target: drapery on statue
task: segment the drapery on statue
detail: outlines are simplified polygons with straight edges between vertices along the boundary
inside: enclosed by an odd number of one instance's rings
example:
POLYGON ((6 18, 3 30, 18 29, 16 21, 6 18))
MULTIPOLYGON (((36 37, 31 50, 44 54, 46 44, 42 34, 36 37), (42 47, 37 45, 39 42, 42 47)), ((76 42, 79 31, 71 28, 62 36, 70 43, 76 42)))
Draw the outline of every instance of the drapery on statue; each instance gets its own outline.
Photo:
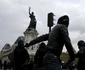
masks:
POLYGON ((30 10, 31 8, 29 6, 29 16, 31 20, 30 21, 29 27, 27 28, 32 29, 34 29, 35 31, 36 27, 36 22, 37 22, 35 17, 34 12, 31 12, 30 14, 30 10))

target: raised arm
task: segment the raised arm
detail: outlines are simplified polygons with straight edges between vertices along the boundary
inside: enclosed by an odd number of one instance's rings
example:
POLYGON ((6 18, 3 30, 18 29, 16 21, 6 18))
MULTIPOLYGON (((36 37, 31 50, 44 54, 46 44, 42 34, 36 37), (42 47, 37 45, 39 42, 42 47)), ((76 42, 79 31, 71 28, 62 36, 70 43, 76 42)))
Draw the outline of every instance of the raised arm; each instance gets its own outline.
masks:
POLYGON ((29 7, 29 15, 31 15, 30 12, 31 7, 29 7))

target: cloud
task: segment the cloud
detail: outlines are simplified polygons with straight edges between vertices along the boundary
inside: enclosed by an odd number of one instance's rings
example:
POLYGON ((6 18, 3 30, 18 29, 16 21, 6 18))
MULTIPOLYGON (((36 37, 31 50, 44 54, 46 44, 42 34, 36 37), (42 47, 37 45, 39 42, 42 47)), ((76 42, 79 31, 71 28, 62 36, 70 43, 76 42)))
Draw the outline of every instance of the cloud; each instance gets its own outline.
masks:
POLYGON ((55 18, 56 19, 55 24, 56 24, 59 17, 65 14, 67 14, 69 16, 70 20, 69 28, 71 40, 72 40, 72 44, 76 46, 76 48, 74 49, 78 50, 77 45, 76 45, 79 40, 81 39, 85 40, 85 20, 84 22, 85 15, 84 17, 85 13, 85 12, 84 8, 85 4, 84 5, 85 1, 83 0, 0 0, 0 44, 1 48, 7 43, 13 44, 14 42, 18 37, 19 36, 23 35, 24 30, 25 31, 29 24, 30 20, 28 12, 29 5, 31 8, 31 12, 33 11, 36 17, 37 21, 37 27, 36 27, 39 33, 39 35, 41 35, 47 33, 48 33, 49 30, 47 26, 47 15, 49 12, 53 12, 56 15, 55 18))
POLYGON ((7 0, 1 0, 0 3, 0 10, 1 8, 0 13, 0 39, 4 41, 1 43, 0 42, 1 47, 3 47, 5 43, 9 43, 13 44, 16 39, 19 35, 22 35, 23 31, 22 33, 22 29, 24 31, 25 26, 24 22, 26 22, 27 24, 26 20, 27 22, 27 19, 24 13, 26 13, 24 11, 26 10, 23 10, 22 6, 21 6, 17 4, 13 4, 11 1, 7 0), (18 9, 17 7, 18 5, 18 9))

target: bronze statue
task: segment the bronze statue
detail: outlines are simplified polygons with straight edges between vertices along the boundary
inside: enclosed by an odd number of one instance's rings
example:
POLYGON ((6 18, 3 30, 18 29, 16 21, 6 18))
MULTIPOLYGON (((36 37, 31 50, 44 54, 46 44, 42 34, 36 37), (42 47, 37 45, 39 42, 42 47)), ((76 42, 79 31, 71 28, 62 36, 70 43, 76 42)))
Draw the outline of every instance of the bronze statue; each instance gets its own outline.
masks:
POLYGON ((34 29, 35 31, 36 27, 36 19, 34 13, 35 12, 31 12, 30 14, 30 10, 31 8, 29 6, 29 16, 31 20, 30 21, 29 27, 27 28, 32 29, 34 29))

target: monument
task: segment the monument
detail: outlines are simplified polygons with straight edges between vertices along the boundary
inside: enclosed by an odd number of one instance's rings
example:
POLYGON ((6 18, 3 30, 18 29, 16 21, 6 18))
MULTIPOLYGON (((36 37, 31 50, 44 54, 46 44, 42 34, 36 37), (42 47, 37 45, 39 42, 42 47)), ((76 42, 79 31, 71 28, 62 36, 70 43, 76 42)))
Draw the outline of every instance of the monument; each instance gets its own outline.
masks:
POLYGON ((30 29, 34 29, 35 31, 36 27, 36 24, 37 22, 33 11, 31 14, 30 10, 31 8, 29 6, 29 14, 30 20, 30 24, 28 28, 30 29))
MULTIPOLYGON (((28 27, 24 33, 24 42, 27 43, 28 43, 32 40, 36 38, 37 38, 38 34, 37 30, 36 29, 36 24, 37 22, 35 17, 34 12, 30 12, 31 8, 29 6, 29 11, 30 23, 28 27)), ((37 51, 38 44, 34 45, 32 47, 28 48, 29 53, 35 53, 36 49, 37 51), (36 46, 37 46, 37 47, 36 48, 36 46)))
POLYGON ((36 29, 36 24, 37 22, 33 11, 31 14, 30 11, 31 8, 29 6, 29 11, 30 23, 28 27, 24 33, 25 37, 25 43, 29 43, 31 40, 35 39, 38 35, 38 33, 36 29))
MULTIPOLYGON (((29 6, 29 11, 30 23, 27 29, 25 30, 24 35, 25 36, 19 36, 12 46, 11 45, 11 49, 9 45, 10 44, 6 44, 2 49, 0 53, 1 55, 1 59, 3 63, 6 59, 9 63, 10 60, 8 58, 9 54, 13 52, 13 51, 16 47, 18 43, 19 40, 23 40, 25 44, 30 42, 31 40, 35 39, 38 35, 38 33, 36 29, 36 24, 37 22, 35 17, 34 12, 30 12, 30 8, 31 9, 29 6)), ((28 52, 29 53, 31 58, 34 58, 34 55, 36 51, 38 48, 39 44, 37 44, 30 47, 31 48, 26 48, 28 52)))

